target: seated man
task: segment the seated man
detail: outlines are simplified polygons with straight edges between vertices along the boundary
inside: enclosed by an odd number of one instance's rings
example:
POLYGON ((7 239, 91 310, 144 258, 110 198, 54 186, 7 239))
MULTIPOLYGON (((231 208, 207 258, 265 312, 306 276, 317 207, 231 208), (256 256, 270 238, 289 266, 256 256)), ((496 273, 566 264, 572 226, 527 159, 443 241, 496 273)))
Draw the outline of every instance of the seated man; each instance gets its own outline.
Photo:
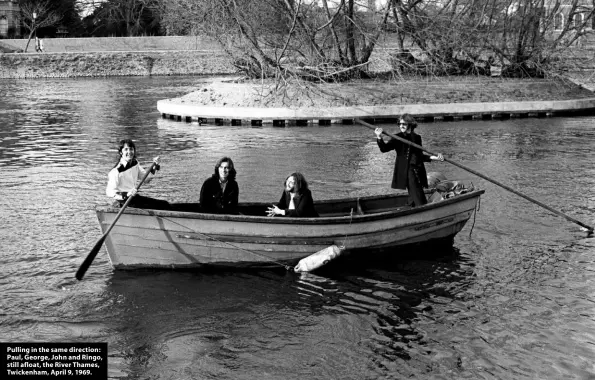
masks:
POLYGON ((237 214, 237 210, 239 194, 239 187, 235 180, 236 176, 236 172, 234 168, 233 161, 228 157, 224 157, 219 160, 215 166, 214 173, 211 177, 204 181, 200 193, 200 203, 202 212, 206 213, 229 214, 237 214))
POLYGON ((278 204, 268 208, 267 213, 268 216, 272 216, 309 217, 317 217, 319 216, 314 207, 314 202, 305 177, 300 173, 296 172, 287 177, 284 183, 284 190, 278 204))

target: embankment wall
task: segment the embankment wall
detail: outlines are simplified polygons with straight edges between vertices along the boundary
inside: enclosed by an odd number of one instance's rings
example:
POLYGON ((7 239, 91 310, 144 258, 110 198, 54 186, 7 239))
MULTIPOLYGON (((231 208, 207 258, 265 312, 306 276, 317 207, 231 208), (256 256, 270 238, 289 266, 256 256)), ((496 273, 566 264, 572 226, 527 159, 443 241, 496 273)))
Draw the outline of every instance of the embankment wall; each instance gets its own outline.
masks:
POLYGON ((227 56, 219 52, 207 51, 152 51, 138 52, 53 53, 5 54, 0 54, 0 78, 7 79, 84 77, 131 76, 170 75, 222 75, 238 73, 227 56))
MULTIPOLYGON (((82 38, 44 38, 44 53, 34 53, 34 41, 30 42, 27 53, 0 54, 0 78, 8 79, 68 77, 135 76, 158 75, 222 75, 238 73, 229 58, 215 41, 202 36, 155 36, 151 37, 104 37, 82 38)), ((383 72, 391 69, 391 54, 395 49, 394 36, 385 34, 380 39, 370 59, 368 70, 375 72, 383 72)), ((568 71, 587 71, 586 79, 579 82, 585 85, 593 84, 592 72, 595 67, 595 61, 575 57, 578 61, 569 66, 568 71)), ((28 39, 1 39, 0 46, 8 47, 7 51, 24 50, 28 39)), ((581 50, 583 55, 587 54, 592 58, 594 50, 581 50)))

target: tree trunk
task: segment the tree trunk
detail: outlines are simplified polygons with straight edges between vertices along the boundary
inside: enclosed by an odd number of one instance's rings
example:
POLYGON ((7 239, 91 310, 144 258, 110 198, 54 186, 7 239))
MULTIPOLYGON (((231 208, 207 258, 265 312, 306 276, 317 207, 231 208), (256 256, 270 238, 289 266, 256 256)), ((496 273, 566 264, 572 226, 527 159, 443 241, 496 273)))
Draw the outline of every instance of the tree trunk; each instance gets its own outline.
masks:
POLYGON ((354 28, 354 0, 348 0, 348 5, 346 21, 347 25, 346 26, 346 39, 348 56, 350 64, 357 62, 357 57, 355 45, 354 28))
POLYGON ((30 41, 35 30, 36 29, 32 29, 28 37, 28 40, 25 48, 24 51, 26 53, 28 49, 28 47, 30 43, 30 41))
POLYGON ((346 64, 346 60, 342 50, 340 42, 334 26, 332 22, 333 18, 331 17, 330 12, 328 6, 327 0, 322 0, 324 10, 325 10, 327 18, 327 22, 329 22, 329 27, 331 31, 334 43, 336 47, 339 59, 339 60, 342 64, 346 64))

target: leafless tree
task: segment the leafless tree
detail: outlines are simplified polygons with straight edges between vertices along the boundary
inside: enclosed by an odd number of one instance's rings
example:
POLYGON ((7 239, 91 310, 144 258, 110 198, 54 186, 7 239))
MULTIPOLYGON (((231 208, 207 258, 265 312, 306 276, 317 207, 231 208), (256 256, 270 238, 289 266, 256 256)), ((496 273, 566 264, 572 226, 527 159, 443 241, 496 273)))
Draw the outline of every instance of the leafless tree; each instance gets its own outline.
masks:
POLYGON ((152 22, 158 22, 158 18, 154 16, 159 14, 161 0, 107 0, 103 1, 91 0, 79 0, 83 9, 91 10, 98 24, 105 28, 115 30, 127 36, 135 36, 142 35, 152 22))
POLYGON ((44 27, 52 26, 60 22, 62 16, 58 13, 52 10, 50 0, 36 1, 24 1, 20 3, 20 19, 21 23, 29 32, 27 43, 25 49, 26 53, 31 39, 37 29, 44 27))
POLYGON ((281 73, 298 75, 302 77, 329 80, 365 75, 363 68, 367 63, 382 29, 378 25, 384 23, 388 17, 388 4, 379 13, 383 17, 376 17, 373 11, 367 8, 368 1, 344 0, 335 1, 323 0, 320 5, 317 1, 301 0, 216 0, 210 2, 194 2, 190 0, 162 0, 163 24, 167 29, 168 34, 186 31, 192 34, 200 34, 216 39, 233 58, 239 68, 254 77, 268 77, 277 76, 281 73))
POLYGON ((386 0, 382 2, 358 0, 217 0, 196 2, 192 0, 161 0, 162 20, 169 33, 183 32, 208 36, 218 40, 234 61, 237 67, 253 78, 296 78, 320 81, 339 80, 368 76, 370 58, 382 37, 394 41, 392 63, 395 73, 402 74, 413 73, 417 75, 487 75, 492 64, 504 65, 506 75, 543 75, 544 70, 556 70, 557 59, 592 31, 594 5, 591 0, 386 0), (563 28, 555 28, 554 20, 564 14, 563 28))
POLYGON ((573 46, 587 35, 594 32, 588 26, 592 24, 594 7, 583 0, 446 0, 448 1, 392 0, 394 4, 394 16, 400 41, 399 52, 409 49, 417 51, 416 65, 436 74, 481 72, 486 67, 485 61, 490 58, 506 68, 505 74, 516 76, 528 76, 543 75, 544 71, 556 69, 557 58, 571 51, 573 46), (555 28, 554 20, 561 15, 565 18, 564 28, 555 28))

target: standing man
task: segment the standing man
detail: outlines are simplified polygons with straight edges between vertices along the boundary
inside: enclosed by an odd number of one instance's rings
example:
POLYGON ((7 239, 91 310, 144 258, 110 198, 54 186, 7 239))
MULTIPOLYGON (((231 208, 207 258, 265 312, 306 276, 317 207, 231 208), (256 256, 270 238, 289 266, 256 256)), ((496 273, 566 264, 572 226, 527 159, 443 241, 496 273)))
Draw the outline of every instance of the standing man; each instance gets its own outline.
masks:
MULTIPOLYGON (((421 149, 412 146, 396 139, 391 139, 385 142, 382 137, 383 128, 376 128, 375 131, 378 146, 383 153, 395 150, 397 154, 391 187, 394 189, 407 189, 409 196, 409 205, 413 207, 423 205, 427 203, 427 199, 423 190, 424 187, 428 187, 427 176, 424 163, 434 160, 444 161, 442 154, 435 156, 426 155, 421 149)), ((414 130, 417 126, 415 119, 409 114, 405 114, 400 118, 399 125, 400 131, 397 136, 421 146, 422 142, 421 136, 415 133, 414 130)))

